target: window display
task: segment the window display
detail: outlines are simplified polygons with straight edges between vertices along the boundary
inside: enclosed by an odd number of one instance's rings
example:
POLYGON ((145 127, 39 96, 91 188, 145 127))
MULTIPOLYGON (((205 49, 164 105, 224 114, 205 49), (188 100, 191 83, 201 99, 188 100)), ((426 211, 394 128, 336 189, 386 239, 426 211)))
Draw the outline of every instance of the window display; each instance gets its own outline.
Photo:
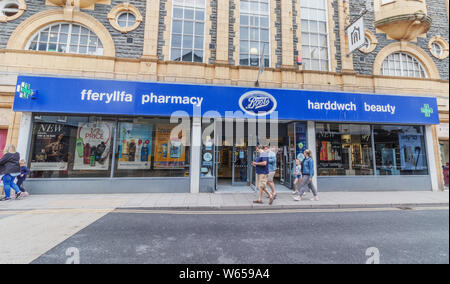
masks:
POLYGON ((377 170, 377 174, 382 175, 428 175, 428 168, 426 159, 424 130, 422 126, 377 126, 374 126, 375 149, 377 170))
POLYGON ((63 120, 60 116, 51 116, 37 115, 34 119, 30 159, 31 178, 87 178, 132 177, 189 177, 190 155, 190 149, 183 141, 190 141, 189 131, 180 131, 180 133, 171 133, 179 124, 171 124, 169 119, 134 119, 122 118, 118 119, 102 117, 65 116, 63 120), (113 160, 114 156, 114 170, 111 174, 113 160))
POLYGON ((94 177, 110 177, 111 153, 111 139, 115 129, 115 122, 107 118, 72 116, 40 116, 34 116, 33 131, 31 145, 30 164, 31 178, 63 178, 94 177))
POLYGON ((31 161, 30 166, 30 171, 50 171, 57 170, 67 171, 68 165, 68 149, 70 133, 70 129, 69 126, 58 123, 35 123, 33 131, 35 133, 34 150, 35 154, 31 161))
POLYGON ((317 146, 318 168, 319 175, 324 176, 349 176, 374 175, 373 166, 373 158, 371 140, 371 130, 369 125, 343 124, 328 124, 316 123, 317 146))
POLYGON ((134 169, 149 170, 151 166, 152 135, 153 125, 140 123, 124 123, 119 123, 119 132, 118 165, 118 170, 129 169, 134 169))
POLYGON ((113 136, 114 122, 105 122, 95 122, 79 123, 76 141, 76 146, 74 156, 74 170, 98 170, 109 171, 109 159, 111 152, 111 141, 113 136))
POLYGON ((178 124, 171 124, 169 119, 150 118, 146 119, 141 118, 139 119, 120 119, 116 144, 117 153, 115 155, 116 159, 114 177, 185 177, 189 176, 190 156, 190 147, 185 145, 184 141, 189 141, 190 137, 183 138, 183 135, 190 136, 189 131, 177 133, 173 133, 178 124))

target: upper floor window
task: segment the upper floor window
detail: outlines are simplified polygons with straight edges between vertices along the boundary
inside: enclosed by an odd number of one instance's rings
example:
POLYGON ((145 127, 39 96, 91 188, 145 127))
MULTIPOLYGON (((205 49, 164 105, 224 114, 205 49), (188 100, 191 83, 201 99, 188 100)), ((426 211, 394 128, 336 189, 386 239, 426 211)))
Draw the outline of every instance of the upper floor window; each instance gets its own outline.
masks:
POLYGON ((0 15, 6 16, 7 17, 11 17, 15 15, 20 12, 19 6, 19 2, 16 0, 0 0, 0 15))
POLYGON ((58 23, 46 27, 35 34, 25 49, 30 50, 54 52, 69 53, 95 55, 103 55, 104 49, 100 40, 94 32, 83 26, 77 24, 65 23, 58 23))
POLYGON ((171 52, 170 59, 175 61, 198 62, 204 62, 205 26, 205 0, 174 0, 173 4, 171 46, 171 52))
POLYGON ((301 17, 302 45, 303 67, 306 70, 330 71, 329 62, 328 15, 327 10, 327 0, 300 0, 301 5, 300 12, 301 17))
POLYGON ((406 53, 396 52, 388 56, 384 61, 382 65, 382 75, 389 76, 401 76, 405 77, 426 78, 428 77, 424 68, 421 62, 411 55, 406 53))
POLYGON ((136 21, 136 17, 134 14, 127 11, 122 13, 117 16, 117 23, 120 27, 125 28, 131 27, 135 25, 136 21))
POLYGON ((269 0, 240 0, 240 43, 239 41, 240 50, 239 55, 240 65, 247 66, 259 66, 262 57, 264 54, 264 63, 266 67, 270 67, 270 19, 269 0))

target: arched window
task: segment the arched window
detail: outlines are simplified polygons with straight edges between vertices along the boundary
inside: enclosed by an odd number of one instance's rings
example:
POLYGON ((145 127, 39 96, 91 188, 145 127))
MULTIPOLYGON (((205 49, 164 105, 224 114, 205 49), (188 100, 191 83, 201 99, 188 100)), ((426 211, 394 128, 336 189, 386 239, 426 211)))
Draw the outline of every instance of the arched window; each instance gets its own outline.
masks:
POLYGON ((382 65, 382 75, 389 76, 415 77, 416 78, 427 78, 428 76, 421 62, 411 55, 407 53, 396 52, 389 55, 384 61, 382 65))
POLYGON ((50 52, 70 53, 94 55, 104 55, 104 49, 102 43, 96 34, 87 28, 81 25, 69 23, 58 23, 46 27, 42 29, 34 35, 26 47, 27 50, 45 51, 50 52))

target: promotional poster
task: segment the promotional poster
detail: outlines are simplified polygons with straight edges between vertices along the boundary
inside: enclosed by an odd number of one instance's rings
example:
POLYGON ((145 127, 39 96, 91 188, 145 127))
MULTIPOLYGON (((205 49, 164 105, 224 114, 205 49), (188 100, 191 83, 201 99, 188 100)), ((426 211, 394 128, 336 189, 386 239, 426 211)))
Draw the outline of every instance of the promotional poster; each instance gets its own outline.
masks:
POLYGON ((403 134, 399 136, 400 153, 401 161, 401 170, 422 170, 426 168, 424 162, 424 150, 422 146, 422 142, 421 135, 413 134, 403 134))
POLYGON ((155 155, 154 168, 183 169, 185 166, 185 148, 182 142, 183 141, 182 132, 181 132, 175 137, 171 137, 171 133, 174 126, 172 125, 159 125, 156 127, 155 148, 155 155))
POLYGON ((109 159, 111 151, 111 143, 113 132, 112 134, 114 123, 109 122, 97 122, 93 123, 79 123, 74 158, 74 170, 109 170, 109 159))
POLYGON ((33 153, 37 153, 32 158, 30 170, 33 171, 65 171, 68 167, 68 150, 70 134, 70 128, 65 125, 53 123, 36 123, 34 131, 36 139, 35 140, 33 153))
POLYGON ((151 168, 152 133, 153 128, 152 125, 145 124, 121 123, 119 128, 120 134, 118 153, 119 154, 118 169, 128 170, 131 169, 139 169, 143 170, 151 168))

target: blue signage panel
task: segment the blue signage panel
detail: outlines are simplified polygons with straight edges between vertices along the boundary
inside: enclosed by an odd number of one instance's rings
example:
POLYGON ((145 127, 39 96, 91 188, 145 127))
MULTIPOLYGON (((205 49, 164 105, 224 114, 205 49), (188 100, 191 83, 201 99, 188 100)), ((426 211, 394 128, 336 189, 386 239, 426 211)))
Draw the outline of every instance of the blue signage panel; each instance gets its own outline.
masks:
POLYGON ((238 87, 140 82, 44 77, 19 76, 13 110, 22 112, 123 115, 144 116, 169 116, 176 112, 191 115, 214 116, 219 115, 223 117, 232 115, 251 118, 264 117, 276 117, 281 120, 309 120, 314 121, 413 124, 439 124, 439 116, 436 98, 351 93, 277 89, 261 89, 238 87))

